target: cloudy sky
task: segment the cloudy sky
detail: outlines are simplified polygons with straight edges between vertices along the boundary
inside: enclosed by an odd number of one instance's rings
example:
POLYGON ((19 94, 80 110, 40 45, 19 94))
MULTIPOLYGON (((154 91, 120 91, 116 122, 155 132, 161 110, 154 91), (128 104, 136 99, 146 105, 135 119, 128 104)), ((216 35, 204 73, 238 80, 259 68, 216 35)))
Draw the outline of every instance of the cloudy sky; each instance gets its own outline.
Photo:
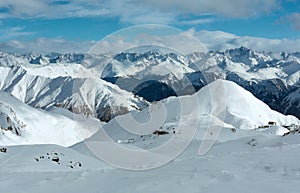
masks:
POLYGON ((282 51, 300 51, 300 0, 183 0, 60 0, 0 0, 0 51, 14 51, 17 47, 20 51, 25 49, 44 52, 50 51, 71 52, 78 52, 86 50, 97 41, 118 30, 128 27, 143 24, 159 24, 168 25, 190 33, 199 39, 210 49, 224 49, 242 45, 261 50, 282 51))

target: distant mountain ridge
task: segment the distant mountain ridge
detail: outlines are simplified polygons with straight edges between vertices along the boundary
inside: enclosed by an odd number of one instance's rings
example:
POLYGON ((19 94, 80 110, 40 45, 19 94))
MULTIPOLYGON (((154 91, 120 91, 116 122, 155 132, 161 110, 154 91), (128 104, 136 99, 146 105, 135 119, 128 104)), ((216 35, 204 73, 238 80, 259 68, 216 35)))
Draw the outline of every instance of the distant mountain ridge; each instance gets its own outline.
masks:
POLYGON ((71 77, 69 73, 62 77, 63 72, 59 72, 59 76, 53 74, 48 77, 38 74, 34 76, 34 69, 29 70, 29 72, 22 65, 16 66, 0 66, 1 77, 0 78, 0 90, 10 93, 23 102, 37 108, 49 109, 55 107, 65 108, 75 113, 80 113, 96 117, 102 121, 108 121, 115 116, 126 113, 132 110, 140 109, 145 107, 149 104, 141 98, 135 96, 129 92, 122 90, 117 86, 100 79, 78 77, 71 77))
POLYGON ((156 101, 171 96, 176 96, 190 94, 194 93, 207 84, 217 79, 223 79, 230 80, 236 83, 252 93, 258 98, 266 103, 273 109, 283 113, 295 115, 299 118, 300 104, 299 90, 300 86, 300 52, 290 53, 283 52, 279 53, 265 52, 259 52, 243 47, 223 51, 211 51, 207 53, 195 53, 184 56, 177 53, 156 50, 122 53, 111 56, 82 54, 63 54, 51 53, 46 55, 32 54, 22 55, 18 54, 0 53, 0 67, 11 67, 20 66, 30 74, 53 78, 64 77, 81 78, 90 77, 99 78, 117 85, 122 89, 143 97, 149 101, 156 101), (150 92, 155 89, 157 92, 150 92))

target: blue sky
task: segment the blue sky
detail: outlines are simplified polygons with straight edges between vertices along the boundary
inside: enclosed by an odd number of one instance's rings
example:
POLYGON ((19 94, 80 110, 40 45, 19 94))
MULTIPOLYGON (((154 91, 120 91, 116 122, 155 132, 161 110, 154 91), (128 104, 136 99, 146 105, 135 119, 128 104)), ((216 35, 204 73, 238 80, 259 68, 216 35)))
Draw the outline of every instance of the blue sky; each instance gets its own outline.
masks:
POLYGON ((55 39, 59 38, 68 41, 84 41, 99 40, 107 35, 125 27, 141 24, 163 24, 172 26, 185 31, 192 29, 196 31, 206 30, 211 31, 221 31, 239 36, 244 36, 259 37, 271 39, 283 39, 296 40, 300 39, 300 4, 299 0, 212 0, 163 0, 62 0, 0 0, 0 42, 6 42, 15 40, 20 41, 27 41, 34 40, 38 38, 55 39))

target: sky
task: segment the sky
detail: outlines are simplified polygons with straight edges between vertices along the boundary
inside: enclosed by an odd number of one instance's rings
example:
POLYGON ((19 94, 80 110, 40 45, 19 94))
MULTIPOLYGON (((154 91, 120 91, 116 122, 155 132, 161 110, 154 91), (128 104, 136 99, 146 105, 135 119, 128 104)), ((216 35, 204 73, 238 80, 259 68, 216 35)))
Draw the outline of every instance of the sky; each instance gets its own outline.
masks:
POLYGON ((30 49, 43 52, 51 51, 68 52, 79 52, 87 49, 96 42, 119 30, 130 27, 145 24, 156 24, 169 26, 190 33, 196 37, 210 49, 224 49, 244 45, 258 50, 285 51, 300 51, 300 46, 293 45, 300 42, 300 0, 183 0, 78 0, 0 0, 0 50, 9 51, 30 49), (258 40, 264 43, 254 43, 258 40))

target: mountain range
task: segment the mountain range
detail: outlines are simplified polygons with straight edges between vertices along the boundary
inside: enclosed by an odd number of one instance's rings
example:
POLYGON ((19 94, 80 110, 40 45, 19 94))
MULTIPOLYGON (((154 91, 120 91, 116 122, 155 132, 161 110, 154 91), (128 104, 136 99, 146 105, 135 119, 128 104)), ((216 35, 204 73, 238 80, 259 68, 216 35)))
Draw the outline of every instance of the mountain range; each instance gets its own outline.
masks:
POLYGON ((239 192, 262 192, 297 192, 299 188, 299 141, 300 123, 299 116, 300 98, 299 67, 300 60, 299 53, 272 53, 258 52, 242 47, 222 52, 195 53, 185 56, 171 51, 157 50, 142 50, 111 55, 69 54, 51 53, 47 55, 0 53, 0 189, 6 192, 100 192, 154 192, 158 189, 167 192, 197 192, 204 190, 208 192, 232 192, 233 188, 239 192), (116 167, 134 170, 145 170, 138 172, 116 169, 116 167))
MULTIPOLYGON (((113 56, 80 54, 58 54, 52 53, 47 55, 31 54, 24 55, 1 53, 0 62, 1 75, 0 79, 1 101, 1 128, 3 135, 2 144, 24 144, 51 143, 67 146, 77 143, 92 135, 103 125, 108 129, 114 122, 113 117, 133 112, 137 113, 136 118, 149 108, 155 108, 157 101, 162 101, 166 98, 173 97, 184 100, 186 95, 196 96, 201 95, 200 103, 203 107, 194 115, 202 116, 220 120, 219 124, 234 129, 257 129, 268 125, 270 121, 280 124, 281 134, 287 133, 286 127, 299 123, 296 118, 279 118, 281 114, 274 116, 269 113, 268 105, 274 110, 299 117, 299 86, 300 64, 299 53, 287 54, 261 53, 242 47, 241 48, 219 52, 197 53, 185 56, 175 53, 156 50, 152 51, 129 53, 121 53, 113 56), (220 117, 210 111, 215 104, 219 108, 224 107, 225 114, 220 117), (226 85, 223 93, 218 90, 219 85, 226 85), (88 120, 77 118, 83 114, 88 120), (246 114, 241 109, 249 109, 246 114), (82 126, 83 120, 89 124, 82 126), (259 99, 264 102, 254 102, 259 99), (95 125, 92 130, 89 125, 95 125), (34 113, 36 118, 31 120, 34 113), (231 111, 238 108, 238 112, 231 111), (64 139, 67 135, 69 140, 64 139), (250 96, 246 91, 251 92, 250 96), (244 108, 239 107, 243 104, 244 108)), ((170 112, 175 113, 177 108, 173 105, 170 112)), ((187 104, 190 108, 192 113, 193 105, 187 104)), ((121 130, 116 136, 121 136, 121 130)))
POLYGON ((102 120, 109 121, 113 116, 108 106, 120 106, 124 111, 118 110, 122 115, 130 110, 147 106, 147 102, 158 101, 166 97, 190 94, 194 93, 208 83, 220 78, 233 81, 252 93, 258 98, 266 103, 273 109, 285 114, 290 114, 300 117, 300 100, 299 96, 300 80, 300 53, 273 53, 259 52, 242 47, 221 52, 211 51, 207 53, 194 53, 186 56, 168 51, 151 50, 147 51, 122 53, 114 55, 63 54, 51 53, 47 55, 31 54, 18 54, 0 53, 0 67, 3 75, 0 80, 0 89, 11 93, 19 99, 30 105, 44 108, 56 105, 70 108, 73 98, 83 93, 76 93, 75 89, 69 89, 75 84, 92 84, 105 87, 105 89, 98 88, 104 93, 96 93, 92 95, 98 95, 99 101, 92 105, 81 102, 75 106, 77 111, 87 111, 91 114, 95 114, 102 120), (119 105, 117 101, 124 97, 118 97, 111 102, 108 97, 111 92, 120 94, 133 102, 127 107, 119 105), (96 109, 89 106, 95 106, 99 109, 106 109, 104 113, 91 113, 96 109), (146 101, 133 96, 142 96, 146 101), (88 79, 93 78, 93 84, 88 79), (111 105, 107 103, 116 103, 116 105, 111 105), (126 95, 124 90, 129 91, 126 95), (51 85, 50 90, 47 86, 51 85), (68 88, 60 88, 63 86, 68 88))

